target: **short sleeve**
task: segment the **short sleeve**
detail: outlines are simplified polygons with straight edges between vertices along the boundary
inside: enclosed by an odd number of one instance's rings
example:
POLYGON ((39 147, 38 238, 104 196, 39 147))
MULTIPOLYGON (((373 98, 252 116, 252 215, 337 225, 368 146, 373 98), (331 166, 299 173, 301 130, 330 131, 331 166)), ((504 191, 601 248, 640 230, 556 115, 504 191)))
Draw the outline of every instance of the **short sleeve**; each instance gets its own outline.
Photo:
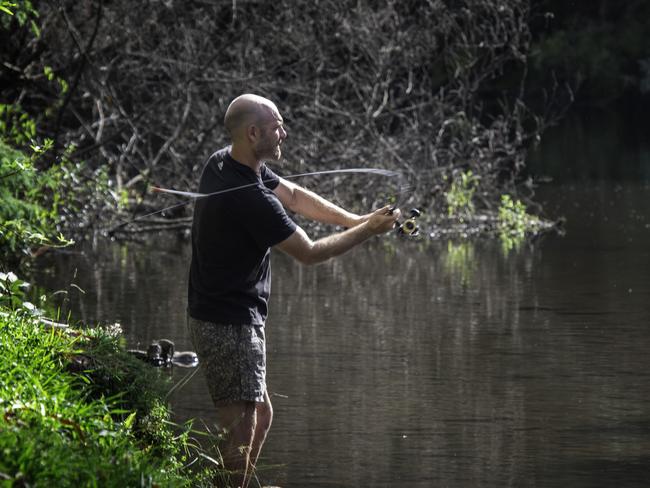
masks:
POLYGON ((273 190, 278 186, 280 182, 280 177, 276 174, 264 164, 261 169, 261 173, 260 174, 262 181, 268 189, 273 190))
POLYGON ((248 192, 248 197, 241 208, 242 216, 242 223, 246 230, 253 238, 257 244, 262 250, 273 246, 283 241, 293 234, 298 226, 295 223, 287 214, 284 208, 279 200, 271 190, 262 189, 258 187, 254 191, 248 192))

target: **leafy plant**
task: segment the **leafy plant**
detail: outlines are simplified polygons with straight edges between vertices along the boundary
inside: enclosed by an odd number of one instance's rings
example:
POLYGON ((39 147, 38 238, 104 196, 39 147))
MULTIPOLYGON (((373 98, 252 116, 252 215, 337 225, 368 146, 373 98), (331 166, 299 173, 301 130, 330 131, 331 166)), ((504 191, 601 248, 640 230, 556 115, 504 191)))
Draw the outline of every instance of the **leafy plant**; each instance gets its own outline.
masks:
POLYGON ((83 331, 75 337, 55 331, 47 331, 27 315, 0 308, 0 346, 3 356, 0 368, 0 474, 3 486, 180 486, 210 486, 209 481, 215 474, 214 469, 201 463, 200 452, 190 441, 191 425, 173 426, 169 420, 169 410, 149 387, 151 378, 157 374, 151 367, 128 356, 120 344, 120 336, 113 331, 100 329, 94 332, 83 331), (141 399, 137 409, 128 401, 136 396, 108 390, 100 391, 100 377, 116 386, 140 388, 141 399), (126 371, 115 358, 128 358, 133 360, 126 371), (101 355, 101 349, 112 354, 101 355), (173 427, 181 430, 180 434, 175 433, 173 427))
POLYGON ((0 27, 6 28, 11 20, 11 19, 15 19, 21 27, 26 24, 29 24, 30 29, 35 36, 40 36, 40 31, 34 19, 38 18, 38 12, 33 6, 31 0, 14 0, 10 1, 4 0, 0 0, 0 27))
POLYGON ((14 6, 16 5, 8 1, 1 1, 0 4, 0 11, 1 11, 9 15, 13 15, 13 11, 9 9, 14 6))
POLYGON ((26 293, 30 286, 28 283, 18 278, 13 272, 5 273, 0 272, 0 307, 4 307, 13 311, 19 310, 23 310, 35 315, 39 315, 43 312, 37 308, 34 304, 26 300, 26 293))
POLYGON ((473 174, 471 170, 461 173, 459 178, 453 179, 449 190, 445 194, 448 212, 449 217, 457 217, 461 219, 473 217, 475 210, 473 199, 474 195, 478 187, 479 177, 473 174))
POLYGON ((39 171, 34 164, 48 149, 51 143, 47 142, 42 146, 33 145, 30 157, 8 145, 0 138, 0 199, 3 203, 0 207, 0 264, 14 263, 22 255, 28 254, 32 247, 44 245, 53 246, 63 246, 70 243, 57 229, 59 205, 63 200, 59 183, 61 179, 61 166, 54 166, 46 171, 39 171))
POLYGON ((508 251, 522 242, 527 232, 531 232, 537 230, 542 223, 538 217, 528 214, 526 210, 526 206, 519 200, 513 200, 510 195, 505 194, 501 196, 501 204, 498 211, 498 232, 505 251, 508 251))
POLYGON ((24 146, 30 143, 36 136, 36 125, 33 119, 27 113, 23 111, 20 105, 0 104, 0 133, 5 140, 9 141, 16 146, 24 146))

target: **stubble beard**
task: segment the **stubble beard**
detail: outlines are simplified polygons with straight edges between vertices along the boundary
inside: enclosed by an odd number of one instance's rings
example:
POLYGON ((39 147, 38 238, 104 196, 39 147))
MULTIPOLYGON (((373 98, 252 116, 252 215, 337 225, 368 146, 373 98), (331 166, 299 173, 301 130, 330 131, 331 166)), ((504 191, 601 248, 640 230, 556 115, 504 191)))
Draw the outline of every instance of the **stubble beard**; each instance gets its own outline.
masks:
POLYGON ((256 148, 255 153, 258 160, 270 160, 279 161, 282 154, 279 141, 271 143, 270 142, 263 142, 256 148))

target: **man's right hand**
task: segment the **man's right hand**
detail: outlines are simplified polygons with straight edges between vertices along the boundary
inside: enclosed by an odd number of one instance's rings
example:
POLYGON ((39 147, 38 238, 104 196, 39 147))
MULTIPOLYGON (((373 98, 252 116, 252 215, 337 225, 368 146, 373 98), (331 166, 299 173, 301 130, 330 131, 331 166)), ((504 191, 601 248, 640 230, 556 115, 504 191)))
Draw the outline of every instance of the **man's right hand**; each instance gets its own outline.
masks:
POLYGON ((394 228, 396 222, 401 215, 401 211, 398 209, 391 210, 391 206, 388 205, 373 212, 367 222, 367 225, 371 232, 376 235, 388 232, 394 228))
POLYGON ((275 246, 304 264, 315 264, 340 255, 374 235, 385 233, 394 228, 395 223, 402 213, 397 209, 390 211, 390 207, 386 206, 371 213, 367 221, 341 232, 322 238, 317 241, 313 242, 302 228, 297 227, 295 232, 285 240, 275 246))

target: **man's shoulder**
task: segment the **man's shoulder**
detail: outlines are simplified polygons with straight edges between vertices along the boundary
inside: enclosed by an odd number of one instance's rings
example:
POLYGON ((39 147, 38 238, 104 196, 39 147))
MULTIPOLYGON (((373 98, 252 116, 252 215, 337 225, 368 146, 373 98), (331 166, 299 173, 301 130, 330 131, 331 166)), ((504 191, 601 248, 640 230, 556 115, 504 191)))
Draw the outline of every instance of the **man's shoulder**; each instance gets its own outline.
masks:
POLYGON ((217 150, 213 153, 214 158, 224 159, 229 156, 230 156, 231 149, 231 145, 227 145, 217 150))
POLYGON ((229 156, 230 152, 230 146, 226 146, 217 150, 211 154, 208 158, 206 162, 206 166, 217 165, 224 162, 229 156))
POLYGON ((232 175, 229 174, 228 167, 226 162, 229 157, 230 146, 227 146, 216 151, 209 156, 205 163, 201 173, 200 184, 202 191, 207 191, 215 187, 227 186, 232 184, 232 175))

